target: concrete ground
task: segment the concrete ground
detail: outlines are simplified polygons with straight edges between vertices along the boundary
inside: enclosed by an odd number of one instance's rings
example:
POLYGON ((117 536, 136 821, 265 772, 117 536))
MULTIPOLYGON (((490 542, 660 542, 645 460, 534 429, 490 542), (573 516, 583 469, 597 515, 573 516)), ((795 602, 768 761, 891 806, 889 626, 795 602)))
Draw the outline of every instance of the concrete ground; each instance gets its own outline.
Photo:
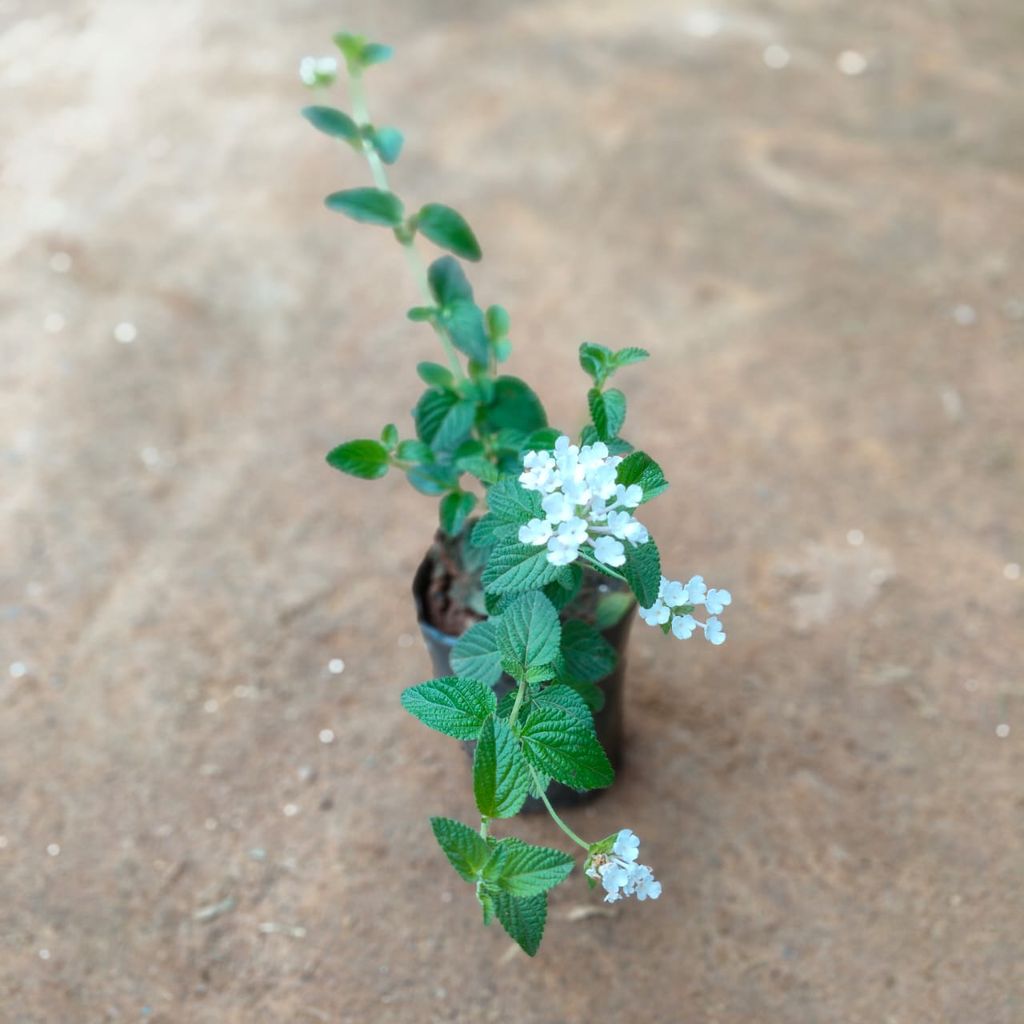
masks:
MULTIPOLYGON (((0 314, 0 1018, 13 1024, 345 1022, 628 1021, 698 1024, 1017 1024, 1024 1019, 1024 686, 1022 682, 1024 354, 1024 17, 1018 0, 848 3, 768 0, 701 8, 682 2, 206 2, 5 0, 0 6, 2 172, 0 314), (395 184, 411 199, 455 204, 478 230, 487 258, 473 277, 483 298, 513 312, 514 371, 536 382, 557 423, 574 428, 585 414, 578 341, 646 345, 654 358, 621 376, 632 403, 627 432, 661 460, 674 487, 646 513, 674 576, 699 572, 735 593, 723 649, 635 631, 628 684, 629 761, 615 789, 569 820, 589 837, 633 827, 665 890, 657 904, 603 906, 578 880, 556 891, 542 954, 531 962, 491 928, 434 846, 426 816, 473 817, 467 765, 457 744, 427 733, 398 707, 399 689, 429 674, 407 590, 433 529, 434 505, 397 479, 364 485, 326 469, 328 447, 406 416, 419 391, 412 363, 436 355, 431 334, 402 315, 417 297, 388 232, 354 226, 322 208, 327 191, 367 182, 362 165, 299 119, 298 60, 348 25, 395 44, 396 61, 370 76, 374 109, 408 136, 395 184)), ((517 823, 526 840, 558 842, 547 821, 517 823)))

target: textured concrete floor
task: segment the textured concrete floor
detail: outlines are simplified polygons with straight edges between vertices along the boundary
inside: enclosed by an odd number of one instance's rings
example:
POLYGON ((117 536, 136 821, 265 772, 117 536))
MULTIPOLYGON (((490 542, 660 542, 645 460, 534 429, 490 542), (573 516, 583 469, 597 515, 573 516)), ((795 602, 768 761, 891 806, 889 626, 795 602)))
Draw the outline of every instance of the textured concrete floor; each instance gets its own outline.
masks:
MULTIPOLYGON (((0 321, 0 1020, 14 1022, 583 1022, 607 1020, 733 1024, 1017 1024, 1024 1019, 1024 685, 1022 681, 1024 354, 1024 18, 1019 2, 756 2, 699 10, 681 2, 165 2, 1 3, 0 321), (628 699, 629 763, 615 790, 570 820, 589 836, 634 827, 666 890, 659 903, 603 908, 578 882, 557 892, 541 957, 530 962, 490 928, 432 843, 426 815, 472 816, 466 762, 455 744, 427 734, 397 706, 398 689, 427 675, 407 587, 432 531, 433 505, 396 479, 369 486, 330 473, 321 460, 328 446, 406 416, 419 391, 411 364, 435 353, 430 333, 403 320, 416 295, 387 232, 355 228, 321 208, 324 193, 366 181, 362 167, 300 121, 296 62, 348 24, 394 43, 397 60, 372 76, 375 109, 409 139, 395 181, 411 200, 455 203, 477 228, 488 257, 474 280, 513 312, 514 371, 535 380, 559 424, 574 426, 584 415, 578 341, 646 345, 654 360, 623 377, 632 402, 628 431, 661 461, 675 486, 646 516, 675 575, 701 571, 736 594, 724 649, 634 634, 628 699), (137 328, 130 344, 113 338, 120 322, 137 328)), ((543 820, 518 828, 529 841, 557 840, 543 820)))

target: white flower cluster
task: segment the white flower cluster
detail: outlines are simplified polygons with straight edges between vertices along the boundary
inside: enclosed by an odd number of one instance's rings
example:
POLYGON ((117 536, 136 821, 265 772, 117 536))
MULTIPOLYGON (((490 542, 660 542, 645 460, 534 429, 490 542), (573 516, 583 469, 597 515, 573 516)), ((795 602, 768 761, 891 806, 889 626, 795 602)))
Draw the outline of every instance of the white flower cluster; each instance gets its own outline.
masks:
POLYGON ((662 886, 654 877, 650 868, 638 863, 640 840, 630 829, 623 829, 618 834, 610 854, 595 854, 586 872, 590 877, 601 881, 606 893, 604 902, 615 902, 623 896, 636 896, 637 900, 656 899, 661 895, 662 886))
POLYGON ((333 82, 337 74, 338 66, 336 58, 330 56, 322 57, 305 56, 300 62, 299 73, 301 81, 306 85, 312 87, 320 85, 328 85, 333 82))
POLYGON ((624 541, 635 546, 649 541, 648 531, 628 510, 636 508, 644 498, 642 488, 635 483, 627 487, 617 483, 617 467, 623 458, 611 455, 603 442, 577 447, 565 435, 557 440, 553 451, 529 451, 524 458, 524 471, 518 479, 525 489, 543 493, 542 506, 546 519, 534 518, 520 528, 518 536, 521 544, 546 545, 548 561, 556 565, 566 565, 576 561, 583 545, 592 545, 592 554, 597 561, 612 567, 622 566, 626 561, 624 541))
POLYGON ((733 601, 730 592, 724 589, 707 588, 702 576, 693 576, 685 586, 680 581, 671 581, 662 576, 658 598, 651 607, 640 609, 639 614, 646 623, 653 626, 661 626, 671 621, 671 631, 678 639, 689 639, 697 628, 703 629, 706 640, 715 645, 723 644, 727 637, 717 616, 733 601), (709 615, 705 622, 698 621, 690 612, 674 614, 675 610, 686 606, 695 607, 704 606, 709 615))

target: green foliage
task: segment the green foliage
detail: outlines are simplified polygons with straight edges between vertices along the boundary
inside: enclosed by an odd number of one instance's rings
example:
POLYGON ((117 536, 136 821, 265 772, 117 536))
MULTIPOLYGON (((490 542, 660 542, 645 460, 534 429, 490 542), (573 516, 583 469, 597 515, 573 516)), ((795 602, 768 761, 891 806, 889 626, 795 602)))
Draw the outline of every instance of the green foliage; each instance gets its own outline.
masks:
POLYGON ((498 919, 509 936, 531 957, 536 954, 543 936, 547 913, 547 897, 545 893, 523 898, 514 896, 506 892, 500 892, 494 898, 494 908, 498 919))
POLYGON ((531 706, 537 708, 553 708, 568 715, 590 732, 596 735, 593 715, 587 702, 576 689, 564 683, 560 683, 540 689, 532 698, 531 706))
POLYGON ((519 593, 538 588, 552 581, 558 576, 559 568, 548 561, 546 549, 522 544, 515 537, 497 541, 482 575, 482 581, 486 591, 494 594, 519 593))
POLYGON ((441 501, 439 514, 441 530, 448 536, 455 536, 460 532, 466 520, 473 510, 478 499, 473 493, 457 490, 446 495, 441 501))
POLYGON ((415 219, 416 228, 426 237, 439 246, 462 258, 472 261, 480 260, 482 253, 478 242, 468 223, 462 215, 450 207, 436 203, 430 203, 421 208, 415 219))
POLYGON ((651 538, 644 544, 637 546, 627 543, 625 547, 626 562, 619 570, 630 586, 642 608, 647 608, 654 604, 660 588, 661 570, 659 550, 651 538))
POLYGON ((414 440, 405 440, 398 443, 396 450, 396 455, 399 460, 419 463, 432 461, 433 457, 432 449, 422 441, 414 440))
POLYGON ((358 127, 351 117, 340 110, 326 106, 313 105, 303 108, 300 113, 311 125, 327 135, 345 140, 351 144, 357 144, 360 136, 358 127))
POLYGON ((488 880, 505 892, 517 897, 530 897, 543 893, 565 880, 575 865, 573 858, 556 849, 528 844, 514 837, 504 839, 497 843, 485 870, 488 880))
POLYGON ((370 187, 361 187, 335 192, 326 197, 325 203, 329 209, 342 213, 359 222, 394 227, 401 225, 404 215, 404 207, 402 201, 392 192, 370 187))
POLYGON ((636 600, 630 592, 613 592, 602 595, 598 600, 595 615, 595 625, 600 631, 608 630, 617 624, 629 610, 636 600))
POLYGON ((617 482, 626 486, 637 484, 643 489, 642 504, 657 496, 667 489, 668 484, 660 467, 651 457, 640 451, 634 451, 623 459, 617 470, 617 482))
POLYGON ((608 676, 615 668, 617 658, 615 650, 594 627, 580 620, 572 620, 564 624, 562 631, 561 650, 564 670, 563 677, 575 681, 596 683, 608 676))
POLYGON ((495 379, 495 395, 493 405, 484 412, 484 425, 489 431, 496 432, 504 428, 512 428, 529 433, 547 426, 547 416, 539 399, 530 387, 516 377, 502 376, 495 379))
POLYGON ((416 367, 417 373, 424 382, 430 386, 446 390, 455 390, 455 380, 450 370, 436 363, 430 362, 419 362, 416 367))
POLYGON ((607 442, 616 438, 624 422, 626 413, 626 402, 625 395, 617 389, 610 389, 603 392, 595 387, 588 392, 588 402, 592 420, 600 440, 607 442))
POLYGON ((542 516, 541 495, 535 491, 527 491, 514 477, 506 477, 489 489, 487 498, 490 511, 498 521, 518 526, 525 524, 531 519, 542 516))
POLYGON ((468 740, 476 739, 484 723, 495 711, 497 702, 492 690, 477 680, 454 677, 444 677, 405 689, 400 696, 404 708, 430 728, 457 739, 468 740))
POLYGON ((459 447, 454 454, 454 461, 457 468, 471 474, 486 484, 496 483, 500 478, 500 474, 493 462, 487 455, 483 444, 477 440, 471 439, 464 442, 459 447))
POLYGON ((509 672, 514 678, 523 679, 531 668, 551 665, 559 652, 562 628, 557 612, 551 602, 538 590, 530 590, 512 601, 501 616, 501 627, 498 634, 498 643, 504 664, 508 664, 514 670, 509 672))
POLYGON ((465 881, 475 882, 493 853, 487 843, 476 831, 457 821, 442 817, 431 817, 430 822, 435 838, 454 869, 465 881))
POLYGON ((376 479, 384 476, 388 471, 390 460, 387 448, 379 441, 366 439, 351 441, 338 446, 331 450, 326 457, 326 461, 333 467, 351 475, 365 479, 376 479))
POLYGON ((530 783, 529 769, 519 743, 506 721, 501 718, 490 718, 481 728, 474 755, 473 776, 474 793, 478 809, 482 815, 494 818, 510 817, 518 813, 529 791, 530 783))
POLYGON ((434 261, 428 268, 428 283, 431 293, 442 308, 458 300, 473 301, 473 290, 460 265, 453 257, 447 256, 434 261))
POLYGON ((392 452, 396 449, 399 439, 399 435, 397 427, 393 424, 388 424, 382 429, 381 436, 381 443, 387 448, 388 452, 392 452))
POLYGON ((475 624, 461 636, 454 646, 450 657, 452 669, 461 676, 478 680, 488 686, 495 684, 502 675, 501 658, 498 648, 498 636, 500 619, 492 618, 475 624))
POLYGON ((393 54, 393 49, 386 45, 367 41, 363 36, 347 33, 339 33, 333 36, 333 40, 340 50, 346 61, 350 73, 357 76, 365 69, 373 65, 389 60, 393 54))
POLYGON ((451 339, 456 348, 476 363, 486 366, 489 356, 489 344, 484 323, 484 315, 475 303, 466 299, 456 299, 442 307, 439 318, 441 324, 446 328, 451 339))
POLYGON ((636 347, 626 347, 615 352, 602 345, 591 343, 582 343, 579 350, 579 359, 582 369, 593 378, 595 387, 600 390, 611 375, 618 369, 640 361, 649 357, 649 353, 644 349, 636 347))
POLYGON ((377 152, 383 162, 388 165, 394 164, 399 158, 404 142, 404 137, 398 129, 391 127, 383 127, 371 131, 368 140, 377 152))
POLYGON ((431 389, 423 394, 413 413, 419 439, 430 445, 435 452, 452 452, 470 435, 476 412, 476 405, 471 401, 460 399, 456 393, 431 389))
POLYGON ((609 786, 614 778, 614 772, 592 728, 588 728, 573 715, 559 707, 532 707, 520 731, 524 755, 533 767, 554 779, 579 791, 609 786))

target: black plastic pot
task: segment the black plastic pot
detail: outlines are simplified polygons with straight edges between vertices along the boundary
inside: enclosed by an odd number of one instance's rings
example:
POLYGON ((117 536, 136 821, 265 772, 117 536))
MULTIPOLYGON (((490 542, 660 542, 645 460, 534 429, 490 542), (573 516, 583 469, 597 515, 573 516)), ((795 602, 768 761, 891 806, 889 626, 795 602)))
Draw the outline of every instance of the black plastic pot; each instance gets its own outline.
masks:
MULTIPOLYGON (((623 692, 625 676, 627 642, 636 611, 635 601, 616 624, 603 631, 603 635, 618 654, 615 670, 597 684, 604 694, 604 706, 593 716, 597 735, 617 773, 623 761, 623 692)), ((453 675, 450 659, 452 649, 459 638, 442 632, 426 620, 426 594, 432 571, 432 556, 428 553, 421 563, 415 575, 412 588, 420 629, 430 656, 436 678, 453 675)), ((599 794, 602 790, 580 792, 560 783, 552 782, 546 794, 555 806, 581 805, 599 794)), ((499 700, 516 687, 515 680, 504 674, 493 688, 499 700)), ((594 573, 596 591, 605 592, 617 589, 615 582, 594 573)), ((543 811, 541 801, 529 796, 524 806, 525 811, 543 811)), ((466 750, 471 754, 475 743, 465 743, 466 750)))

